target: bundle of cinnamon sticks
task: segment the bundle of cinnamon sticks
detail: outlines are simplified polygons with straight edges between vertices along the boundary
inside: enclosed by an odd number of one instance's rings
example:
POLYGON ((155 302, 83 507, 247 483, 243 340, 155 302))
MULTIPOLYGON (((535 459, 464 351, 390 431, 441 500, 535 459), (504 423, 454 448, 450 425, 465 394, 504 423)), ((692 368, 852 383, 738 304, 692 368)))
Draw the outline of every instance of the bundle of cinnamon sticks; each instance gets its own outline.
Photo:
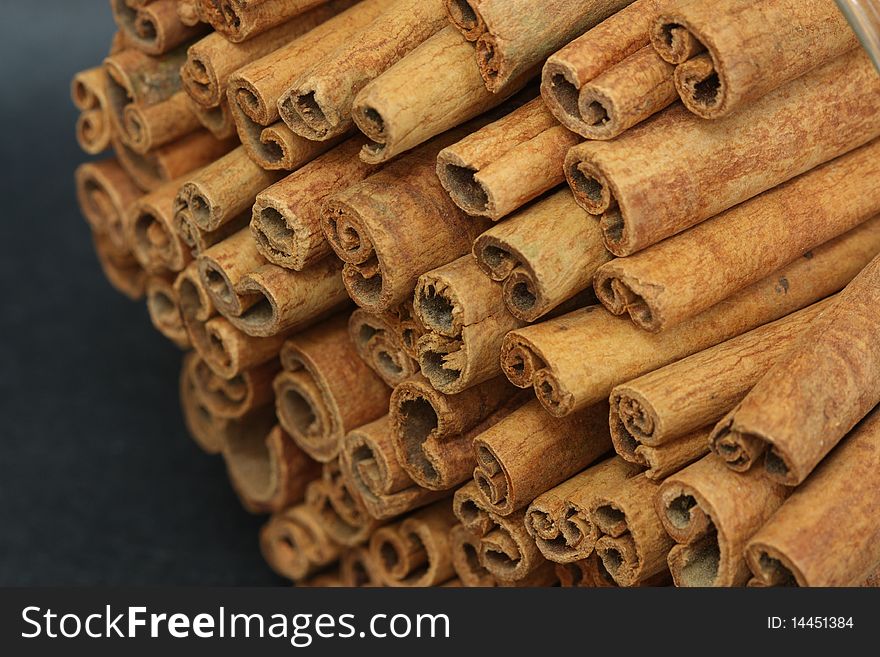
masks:
POLYGON ((880 570, 880 318, 880 78, 832 0, 601 0, 111 0, 118 31, 103 62, 75 76, 72 88, 82 149, 100 158, 77 168, 75 189, 109 283, 131 299, 145 298, 153 326, 184 352, 178 388, 187 429, 204 452, 220 455, 245 510, 268 516, 258 542, 270 567, 304 586, 871 586, 880 570))

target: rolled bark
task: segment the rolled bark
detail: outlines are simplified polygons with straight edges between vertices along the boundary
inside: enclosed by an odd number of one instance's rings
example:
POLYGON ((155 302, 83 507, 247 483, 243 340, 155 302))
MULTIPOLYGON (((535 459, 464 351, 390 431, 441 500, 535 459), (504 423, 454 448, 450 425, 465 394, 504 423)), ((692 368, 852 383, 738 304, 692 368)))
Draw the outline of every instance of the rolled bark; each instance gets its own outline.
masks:
POLYGON ((596 496, 590 501, 589 516, 591 521, 603 535, 596 543, 595 550, 601 558, 606 569, 618 585, 628 587, 667 571, 667 556, 674 543, 667 534, 653 503, 659 484, 651 481, 642 474, 628 479, 611 490, 596 496))
POLYGON ((78 144, 88 154, 95 155, 104 151, 110 146, 110 140, 112 129, 108 108, 106 72, 101 66, 76 73, 71 84, 71 94, 74 104, 81 113, 77 123, 77 128, 76 132, 78 144))
POLYGON ((603 588, 612 588, 617 586, 610 574, 606 570, 600 557, 595 553, 591 553, 589 557, 573 562, 556 564, 556 573, 562 587, 603 588))
POLYGON ((307 504, 300 504, 273 515, 260 532, 260 544, 263 555, 270 567, 279 575, 295 581, 304 579, 337 560, 340 554, 340 548, 331 541, 319 516, 307 504))
POLYGON ((385 585, 395 587, 417 587, 436 586, 453 577, 455 573, 452 564, 449 533, 456 521, 447 501, 440 501, 417 512, 398 523, 377 529, 370 540, 370 552, 385 585))
POLYGON ((345 436, 348 432, 375 420, 387 413, 390 390, 359 358, 347 332, 347 317, 342 313, 295 336, 285 343, 280 356, 285 370, 275 381, 277 411, 281 424, 300 446, 315 459, 326 463, 338 456, 345 436))
POLYGON ((448 496, 445 491, 432 491, 419 487, 402 466, 394 449, 389 418, 385 415, 379 419, 349 432, 344 440, 340 456, 341 469, 350 486, 357 490, 370 516, 379 520, 392 519, 448 496))
POLYGON ((146 284, 146 301, 149 317, 154 328, 181 349, 186 350, 191 346, 188 335, 181 316, 177 295, 173 286, 174 278, 169 275, 153 275, 148 278, 146 284))
POLYGON ((597 306, 575 311, 556 319, 513 331, 504 340, 501 357, 503 371, 511 382, 521 387, 534 387, 539 400, 552 415, 561 416, 607 398, 615 386, 787 315, 840 290, 880 251, 880 220, 874 219, 821 246, 779 271, 739 292, 694 318, 660 333, 649 333, 597 306))
POLYGON ((447 394, 457 394, 468 388, 491 379, 501 374, 500 364, 497 357, 504 337, 511 330, 522 327, 524 323, 509 312, 502 296, 502 288, 484 276, 473 258, 468 254, 419 277, 414 294, 414 313, 429 332, 418 340, 416 347, 422 372, 436 389, 447 394))
POLYGON ((470 215, 487 217, 497 221, 562 182, 564 178, 562 167, 568 150, 578 143, 579 138, 558 124, 539 97, 511 112, 506 116, 465 137, 460 141, 441 150, 437 159, 437 173, 443 186, 457 205, 470 215))
POLYGON ((351 587, 374 587, 381 586, 381 580, 377 569, 368 548, 363 546, 359 546, 344 551, 340 559, 340 577, 344 586, 351 587))
POLYGON ((174 199, 181 180, 175 180, 164 184, 136 200, 131 206, 125 219, 125 229, 127 233, 127 240, 138 260, 145 269, 152 272, 165 271, 180 272, 188 265, 192 258, 190 251, 185 246, 174 228, 173 219, 173 209, 174 199))
POLYGON ((567 128, 588 139, 611 139, 678 99, 673 79, 674 67, 663 61, 651 48, 649 33, 652 21, 657 12, 673 4, 677 0, 636 0, 567 45, 547 59, 542 72, 541 92, 549 110, 567 128))
POLYGON ((471 481, 457 490, 453 498, 453 513, 466 529, 479 538, 479 563, 492 574, 500 586, 515 585, 519 582, 531 582, 535 585, 549 585, 554 575, 552 567, 542 556, 524 526, 524 508, 507 516, 497 515, 489 510, 475 482, 471 481), (543 584, 534 584, 543 581, 543 584))
POLYGON ((167 99, 155 104, 146 106, 134 103, 129 104, 124 108, 123 117, 124 139, 129 147, 137 153, 143 155, 154 149, 176 140, 199 129, 201 125, 185 93, 180 90, 167 99))
POLYGON ((144 296, 147 274, 127 248, 119 249, 107 235, 93 230, 92 235, 94 249, 100 265, 105 276, 113 288, 132 300, 137 300, 144 296))
POLYGON ((420 338, 427 333, 427 329, 415 314, 413 300, 408 300, 398 306, 393 313, 396 317, 394 322, 398 339, 405 353, 411 357, 417 359, 418 355, 417 343, 420 338))
POLYGON ((729 470, 717 456, 709 455, 665 480, 661 485, 655 501, 658 514, 668 534, 678 543, 669 553, 668 561, 675 585, 681 587, 742 586, 747 583, 750 573, 743 554, 746 544, 784 502, 791 490, 762 476, 756 471, 741 476, 729 470))
POLYGON ((661 445, 637 445, 634 449, 630 449, 626 445, 622 450, 615 445, 618 456, 646 468, 645 475, 648 479, 660 481, 704 456, 710 451, 708 438, 712 427, 707 426, 677 438, 661 445))
POLYGON ((204 404, 213 415, 222 418, 237 419, 256 409, 272 402, 274 398, 273 381, 281 366, 274 360, 258 366, 228 380, 220 377, 199 357, 194 360, 192 372, 193 381, 204 404))
POLYGON ((187 430, 193 440, 206 454, 219 454, 223 447, 222 426, 230 421, 218 418, 212 414, 199 395, 192 373, 192 365, 197 356, 192 352, 188 352, 184 357, 179 380, 179 393, 183 418, 187 430))
POLYGON ((470 532, 461 524, 454 526, 450 533, 450 537, 453 567, 458 577, 466 587, 474 587, 485 588, 497 586, 497 580, 480 562, 480 537, 470 532))
POLYGON ((442 0, 396 0, 379 16, 356 35, 297 79, 279 99, 279 109, 282 119, 297 134, 308 139, 321 141, 343 135, 353 129, 352 108, 355 97, 362 88, 447 24, 442 0))
POLYGON ((401 467, 416 484, 430 490, 448 490, 472 477, 475 464, 473 438, 511 413, 523 403, 522 396, 500 376, 455 395, 446 395, 437 391, 423 375, 419 374, 400 383, 393 391, 390 401, 389 439, 401 467))
POLYGON ((573 0, 551 0, 541 3, 524 0, 457 0, 451 5, 459 5, 450 9, 453 24, 462 23, 472 38, 476 34, 469 14, 479 15, 479 35, 476 39, 476 57, 480 72, 487 88, 494 93, 506 88, 517 77, 534 73, 547 56, 609 16, 630 4, 633 0, 603 0, 586 4, 573 0))
POLYGON ((748 470, 759 456, 764 455, 763 470, 773 480, 791 486, 800 484, 829 452, 880 400, 880 348, 876 344, 877 321, 875 307, 880 297, 880 256, 868 264, 810 325, 790 351, 773 366, 737 406, 715 428, 711 437, 712 448, 732 468, 738 471, 748 470))
POLYGON ((202 21, 199 9, 199 0, 177 0, 176 6, 178 17, 181 23, 187 26, 194 26, 202 21))
MULTIPOLYGON (((255 38, 274 28, 297 18, 308 11, 325 4, 329 0, 214 0, 217 10, 205 12, 204 18, 220 33, 228 40, 237 43, 255 38)), ((206 0, 200 0, 204 6, 206 0)))
POLYGON ((250 159, 243 148, 239 147, 192 176, 181 184, 175 202, 175 212, 188 212, 197 226, 205 231, 212 231, 217 229, 251 207, 258 193, 280 179, 280 174, 263 170, 250 159))
POLYGON ((265 435, 253 434, 242 434, 231 440, 227 439, 222 453, 234 488, 246 507, 261 513, 276 513, 303 500, 307 484, 321 476, 321 466, 306 455, 277 424, 265 435))
POLYGON ((354 99, 351 118, 369 140, 359 155, 365 162, 374 163, 386 162, 444 132, 497 106, 525 85, 527 77, 517 78, 503 94, 492 94, 485 89, 472 60, 472 50, 465 40, 451 27, 446 27, 428 39, 378 77, 364 86, 354 99), (418 93, 413 86, 413 80, 418 80, 418 93))
POLYGON ((249 213, 246 212, 232 219, 216 230, 207 231, 197 226, 189 209, 176 206, 173 221, 175 231, 184 244, 190 249, 193 257, 199 257, 208 249, 246 228, 249 220, 249 213))
POLYGON ((134 181, 137 186, 144 191, 154 190, 165 183, 179 178, 195 170, 210 164, 233 149, 236 145, 234 139, 218 140, 208 130, 199 130, 177 141, 161 147, 145 155, 138 154, 116 138, 112 139, 113 148, 120 164, 134 181))
POLYGON ((236 43, 229 40, 220 32, 209 34, 189 47, 186 61, 180 70, 183 87, 196 103, 207 108, 218 107, 226 98, 227 82, 234 73, 248 64, 290 43, 335 14, 343 3, 333 2, 320 5, 272 29, 242 43, 236 43))
POLYGON ((651 41, 659 55, 675 66, 675 85, 686 107, 703 118, 716 119, 724 116, 858 46, 857 37, 836 5, 825 0, 771 0, 757 5, 747 0, 732 0, 719 10, 717 4, 707 0, 698 0, 664 8, 654 19, 651 30, 651 41))
POLYGON ((765 586, 786 585, 811 586, 850 586, 863 584, 880 562, 880 536, 876 519, 880 480, 880 413, 874 410, 791 496, 760 530, 751 539, 746 547, 746 560, 758 583, 765 586))
POLYGON ((725 119, 703 124, 682 106, 673 106, 610 142, 586 142, 570 150, 565 163, 566 176, 578 202, 590 213, 599 215, 608 249, 618 256, 631 255, 831 159, 864 144, 880 134, 880 81, 866 55, 853 51, 771 93, 725 119), (646 189, 671 189, 675 194, 645 194, 646 189), (720 169, 713 163, 723 160, 726 166, 720 169), (788 145, 797 142, 801 147, 793 151, 788 145))
POLYGON ((540 495, 529 506, 525 515, 525 527, 546 559, 559 563, 574 563, 589 558, 600 535, 585 509, 587 503, 592 497, 617 486, 627 479, 638 474, 642 468, 619 458, 612 457, 589 467, 540 495))
POLYGON ((473 248, 473 254, 479 267, 493 280, 503 283, 502 297, 509 312, 523 322, 533 322, 582 291, 591 288, 594 272, 612 257, 603 244, 601 228, 575 202, 568 189, 560 191, 522 210, 508 220, 491 228, 476 239, 473 248), (546 236, 536 243, 534 235, 546 236))
POLYGON ((203 340, 194 340, 194 345, 202 357, 219 376, 230 379, 247 370, 277 357, 282 345, 288 336, 283 334, 262 338, 249 336, 238 330, 224 317, 214 317, 204 323, 203 340))
POLYGON ((611 444, 607 421, 607 404, 599 404, 563 419, 549 417, 539 405, 533 401, 513 412, 475 438, 473 442, 477 463, 474 473, 474 478, 486 507, 496 514, 506 516, 532 502, 537 496, 564 481, 596 460, 610 449, 611 444))
POLYGON ((257 250, 248 229, 241 229, 236 233, 212 246, 198 257, 198 267, 202 282, 219 312, 230 317, 240 316, 248 309, 260 300, 254 295, 240 295, 236 289, 244 278, 267 264, 257 250))
POLYGON ((397 321, 396 316, 392 317, 390 313, 373 314, 357 308, 351 315, 349 322, 349 334, 360 358, 391 387, 395 387, 403 381, 419 372, 419 364, 408 352, 401 341, 396 327, 397 321))
POLYGON ((207 27, 200 24, 190 26, 182 23, 178 14, 176 0, 154 0, 149 3, 141 3, 136 6, 127 0, 111 0, 113 17, 120 31, 124 32, 128 46, 150 55, 161 55, 181 44, 205 32, 207 27))
POLYGON ((216 107, 208 108, 200 105, 187 96, 187 102, 190 108, 200 125, 211 132, 218 139, 228 139, 233 137, 237 137, 237 132, 233 117, 228 104, 225 100, 216 107))
POLYGON ((719 420, 741 400, 770 368, 787 353, 831 301, 824 300, 787 316, 615 387, 610 396, 610 426, 612 439, 618 454, 635 453, 640 446, 660 447, 719 420))
POLYGON ((374 532, 383 523, 369 516, 357 490, 353 489, 342 473, 337 459, 324 464, 322 479, 310 483, 306 491, 306 503, 317 512, 329 535, 333 541, 342 546, 353 547, 366 543, 374 532))
POLYGON ((277 265, 300 271, 330 255, 332 251, 321 229, 321 212, 323 201, 329 196, 362 181, 376 171, 376 167, 363 163, 357 155, 363 143, 363 139, 351 138, 256 195, 252 213, 251 231, 260 253, 269 261, 277 265))
POLYGON ((124 226, 126 216, 132 204, 142 195, 141 191, 115 158, 85 163, 77 167, 75 175, 77 200, 81 211, 92 229, 108 238, 118 250, 126 250, 130 248, 124 226))
POLYGON ((423 146, 361 182, 327 198, 322 215, 322 229, 335 253, 345 262, 343 278, 350 295, 359 306, 375 313, 390 310, 410 297, 420 275, 467 253, 477 235, 487 227, 485 221, 467 217, 448 197, 434 174, 437 152, 459 134, 454 131, 423 146))
POLYGON ((737 291, 766 276, 812 249, 844 233, 880 212, 880 188, 875 184, 880 172, 880 141, 875 140, 720 214, 714 218, 635 255, 613 260, 599 268, 594 279, 598 299, 613 312, 626 311, 636 324, 647 330, 656 332, 675 325, 700 313, 737 291), (742 249, 745 242, 754 243, 753 249, 742 249))

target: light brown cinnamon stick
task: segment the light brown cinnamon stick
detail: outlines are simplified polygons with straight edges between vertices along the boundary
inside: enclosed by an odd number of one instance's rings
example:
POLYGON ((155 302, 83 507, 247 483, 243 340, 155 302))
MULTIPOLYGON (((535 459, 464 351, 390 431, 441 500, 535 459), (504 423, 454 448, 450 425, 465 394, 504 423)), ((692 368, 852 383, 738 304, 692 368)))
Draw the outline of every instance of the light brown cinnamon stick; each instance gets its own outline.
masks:
POLYGON ((308 330, 293 337, 282 348, 281 359, 285 370, 275 381, 277 412, 282 425, 305 451, 318 461, 327 462, 338 456, 345 436, 349 431, 373 421, 387 413, 390 390, 359 358, 347 331, 347 317, 342 313, 308 330))
POLYGON ((457 205, 470 215, 483 216, 497 221, 562 182, 564 178, 562 168, 567 150, 578 143, 578 137, 557 123, 540 98, 536 98, 502 118, 465 137, 460 141, 441 150, 437 159, 437 173, 443 186, 457 205))
POLYGON ((127 0, 111 0, 111 6, 116 24, 125 34, 127 44, 149 55, 161 55, 206 31, 206 26, 199 24, 190 26, 182 23, 178 14, 176 0, 155 0, 151 2, 134 5, 127 0))
MULTIPOLYGON (((203 402, 212 414, 221 418, 239 418, 255 409, 270 403, 275 399, 272 383, 281 366, 275 361, 265 363, 227 380, 220 377, 199 357, 194 362, 192 373, 193 381, 203 402)), ((175 286, 177 292, 181 287, 175 286)))
POLYGON ((204 324, 204 340, 194 340, 194 344, 202 357, 219 376, 230 379, 244 371, 277 357, 283 343, 288 336, 283 334, 263 338, 249 336, 238 330, 224 317, 213 317, 204 324))
POLYGON ((173 203, 180 181, 176 180, 164 184, 134 201, 128 211, 125 221, 126 236, 133 252, 143 267, 149 271, 168 270, 172 272, 180 272, 188 265, 192 258, 191 253, 182 242, 173 225, 173 203))
POLYGON ((434 174, 437 151, 457 136, 454 131, 423 146, 361 182, 327 198, 322 217, 322 228, 332 249, 345 263, 343 278, 350 295, 357 304, 374 313, 387 311, 408 299, 420 274, 458 258, 469 250, 473 240, 486 226, 485 220, 469 218, 450 200, 434 174))
POLYGON ((856 50, 784 86, 726 118, 706 124, 677 104, 610 142, 585 142, 569 151, 565 165, 566 176, 578 202, 590 213, 599 215, 608 249, 618 256, 630 255, 692 226, 747 199, 865 143, 880 134, 880 121, 877 110, 880 105, 880 81, 866 55, 856 50), (643 194, 645 189, 672 189, 671 194, 643 194), (794 152, 788 146, 795 141, 802 146, 794 152), (723 170, 713 163, 724 160, 723 170))
MULTIPOLYGON (((229 40, 237 43, 251 39, 275 27, 298 17, 309 10, 328 2, 328 0, 215 0, 217 10, 205 12, 205 19, 209 21, 216 31, 222 34, 229 40)), ((206 0, 200 0, 204 5, 206 0)))
POLYGON ((478 265, 491 279, 503 283, 502 297, 509 312, 523 322, 533 322, 582 291, 591 287, 594 271, 613 257, 603 245, 601 229, 576 203, 569 190, 564 189, 523 209, 508 220, 489 229, 474 241, 473 252, 478 265), (541 235, 546 237, 536 242, 535 235, 541 235))
POLYGON ((650 46, 649 30, 656 13, 673 4, 677 0, 636 0, 594 27, 548 58, 542 72, 541 92, 549 110, 569 129, 588 139, 611 139, 678 99, 673 80, 673 67, 657 55, 650 46))
POLYGON ((199 129, 201 125, 185 93, 180 90, 170 97, 156 104, 145 106, 134 103, 128 104, 123 110, 123 138, 131 149, 142 155, 158 147, 176 140, 199 129))
POLYGON ((106 94, 106 73, 102 67, 97 67, 77 73, 73 78, 71 85, 71 94, 74 104, 81 113, 77 123, 77 128, 76 132, 78 144, 88 154, 95 155, 104 151, 110 146, 110 139, 112 128, 111 121, 108 111, 108 102, 106 94))
POLYGON ((353 100, 352 117, 357 126, 370 140, 361 151, 361 158, 370 163, 384 162, 425 142, 431 138, 499 105, 510 95, 524 86, 528 77, 521 77, 511 83, 503 94, 493 94, 486 90, 472 61, 473 53, 467 42, 450 26, 436 33, 378 77, 364 86, 353 100), (418 80, 418 92, 414 91, 413 80, 418 80))
POLYGON ((321 208, 325 198, 363 180, 376 171, 376 167, 363 163, 357 155, 363 143, 363 139, 351 138, 256 195, 251 222, 251 231, 260 252, 266 259, 277 265, 300 271, 333 253, 321 229, 321 208))
POLYGON ((127 248, 119 249, 107 235, 93 230, 92 235, 94 248, 100 265, 105 276, 112 287, 132 300, 137 300, 144 296, 147 274, 127 248))
POLYGON ((452 564, 449 533, 457 521, 445 499, 416 512, 400 522, 376 530, 370 540, 371 555, 379 570, 380 577, 387 586, 400 587, 414 587, 437 586, 455 575, 452 564))
POLYGON ((149 317, 155 329, 181 349, 188 349, 190 345, 189 337, 183 322, 176 293, 173 286, 174 277, 167 275, 154 275, 149 277, 146 283, 146 300, 149 317))
POLYGON ((880 221, 875 219, 820 247, 770 276, 741 291, 694 318, 660 333, 650 334, 596 306, 570 313, 560 318, 512 331, 505 339, 502 350, 502 368, 511 382, 521 387, 534 387, 539 400, 550 413, 559 416, 607 398, 614 386, 780 318, 838 291, 880 250, 880 221))
POLYGON ((324 464, 322 479, 310 483, 306 492, 306 501, 318 514, 332 540, 342 546, 353 547, 367 543, 377 528, 381 526, 381 522, 369 516, 357 490, 351 487, 347 479, 343 476, 337 459, 324 464))
POLYGON ((233 117, 226 100, 225 100, 215 107, 209 108, 200 105, 187 96, 187 101, 190 108, 200 125, 208 130, 218 139, 227 139, 238 136, 233 117))
POLYGON ((762 454, 764 473, 775 481, 791 486, 800 484, 846 433, 880 401, 880 352, 874 339, 877 331, 876 305, 880 297, 880 258, 874 258, 810 325, 786 355, 778 360, 742 401, 716 426, 711 437, 712 448, 732 468, 738 471, 747 471, 762 454))
POLYGON ((390 313, 374 314, 357 308, 352 314, 349 321, 349 334, 360 358, 390 386, 394 387, 419 371, 418 361, 411 356, 400 339, 396 326, 398 318, 390 313))
POLYGON ((381 579, 367 547, 359 546, 344 551, 340 559, 340 577, 344 586, 351 587, 374 587, 381 586, 381 579))
POLYGON ((770 0, 757 5, 747 0, 732 0, 720 8, 716 3, 700 0, 663 8, 652 24, 651 39, 656 50, 666 61, 676 65, 675 85, 686 107, 701 117, 713 119, 726 116, 767 93, 857 47, 859 41, 836 4, 822 0, 770 0))
POLYGON ((880 212, 880 190, 875 182, 880 171, 880 141, 875 140, 720 214, 708 221, 637 254, 606 263, 596 271, 595 288, 599 300, 613 312, 626 311, 637 325, 651 331, 659 331, 699 314, 733 293, 760 279, 821 244, 842 234, 880 212), (752 248, 742 249, 745 242, 754 243, 752 248))
POLYGON ((118 250, 129 250, 129 246, 124 226, 124 219, 133 203, 142 195, 141 191, 115 158, 81 164, 75 174, 77 199, 80 209, 92 229, 108 238, 118 250))
POLYGON ((338 546, 330 540, 319 516, 308 505, 299 504, 272 516, 260 532, 260 544, 264 557, 272 569, 280 575, 295 581, 304 579, 337 560, 340 554, 338 546))
POLYGON ((668 478, 661 485, 655 501, 658 513, 668 534, 678 543, 669 553, 668 562, 676 586, 743 586, 750 576, 744 555, 745 545, 786 499, 790 490, 752 471, 744 476, 731 472, 717 456, 709 455, 668 478))
POLYGON ((470 532, 465 526, 458 524, 451 530, 450 537, 453 567, 457 575, 465 586, 486 588, 497 586, 496 578, 480 563, 480 537, 470 532))
POLYGON ((202 253, 198 259, 199 272, 204 286, 208 291, 217 310, 228 317, 240 316, 249 308, 260 301, 255 295, 239 295, 236 288, 246 276, 264 266, 266 262, 259 253, 248 229, 241 229, 236 233, 219 242, 202 253))
POLYGON ((294 132, 305 138, 320 141, 343 135, 353 127, 351 110, 355 97, 362 88, 447 24, 442 0, 396 0, 380 15, 350 40, 297 79, 278 101, 281 117, 294 132))
POLYGON ((473 444, 474 437, 503 419, 523 403, 522 396, 500 376, 455 395, 447 395, 435 390, 427 379, 419 374, 404 381, 395 388, 390 400, 389 438, 401 466, 418 485, 431 490, 447 490, 463 482, 472 476, 475 463, 473 444))
POLYGON ((394 449, 389 417, 385 415, 379 419, 351 431, 345 436, 340 457, 340 466, 349 486, 357 490, 369 514, 376 519, 390 519, 434 502, 447 496, 446 491, 433 491, 419 487, 402 466, 394 449))
POLYGON ((203 401, 198 392, 192 372, 192 365, 197 356, 192 352, 188 352, 184 357, 179 380, 179 392, 183 419, 188 432, 200 449, 209 454, 218 454, 223 446, 222 430, 220 427, 229 421, 215 417, 203 401))
POLYGON ((538 403, 533 401, 521 407, 473 439, 477 463, 473 474, 486 507, 496 514, 507 515, 527 505, 539 495, 567 479, 593 462, 610 449, 611 445, 607 422, 607 404, 599 404, 563 419, 554 418, 545 413, 538 403))
POLYGON ((758 583, 766 586, 785 585, 812 586, 850 586, 862 584, 875 569, 880 560, 878 527, 876 517, 880 487, 880 416, 876 409, 836 448, 803 485, 796 489, 788 500, 751 539, 746 547, 746 560, 758 583))
POLYGON ((476 36, 471 15, 479 15, 479 34, 475 41, 476 57, 480 72, 487 88, 496 93, 508 86, 513 78, 534 72, 548 55, 612 14, 628 5, 633 0, 601 0, 587 4, 573 0, 550 0, 540 3, 524 0, 447 0, 453 24, 462 23, 471 37, 476 36))

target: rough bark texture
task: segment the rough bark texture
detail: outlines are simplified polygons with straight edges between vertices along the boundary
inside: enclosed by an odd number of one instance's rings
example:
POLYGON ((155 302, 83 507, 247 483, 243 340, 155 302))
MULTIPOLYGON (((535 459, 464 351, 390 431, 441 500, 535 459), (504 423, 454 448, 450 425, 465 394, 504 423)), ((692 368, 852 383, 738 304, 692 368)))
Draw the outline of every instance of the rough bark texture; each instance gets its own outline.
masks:
POLYGON ((409 377, 419 372, 418 362, 409 354, 399 336, 397 316, 393 313, 373 314, 358 308, 351 315, 349 322, 349 334, 360 358, 390 386, 394 387, 409 377))

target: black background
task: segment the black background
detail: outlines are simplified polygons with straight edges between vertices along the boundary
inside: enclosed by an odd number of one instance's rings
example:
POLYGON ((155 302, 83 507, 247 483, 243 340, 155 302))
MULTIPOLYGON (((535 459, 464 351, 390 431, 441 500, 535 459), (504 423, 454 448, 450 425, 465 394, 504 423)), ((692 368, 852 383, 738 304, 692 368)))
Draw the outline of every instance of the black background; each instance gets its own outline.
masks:
POLYGON ((187 436, 178 406, 177 381, 181 353, 152 329, 144 304, 127 301, 106 283, 93 254, 87 227, 76 206, 72 175, 76 165, 87 158, 75 144, 74 127, 77 114, 68 95, 73 73, 99 64, 107 52, 114 28, 107 0, 0 0, 0 250, 0 578, 0 585, 83 585, 94 584, 259 585, 280 583, 260 558, 256 536, 263 519, 246 515, 229 487, 221 458, 203 455, 187 436))

